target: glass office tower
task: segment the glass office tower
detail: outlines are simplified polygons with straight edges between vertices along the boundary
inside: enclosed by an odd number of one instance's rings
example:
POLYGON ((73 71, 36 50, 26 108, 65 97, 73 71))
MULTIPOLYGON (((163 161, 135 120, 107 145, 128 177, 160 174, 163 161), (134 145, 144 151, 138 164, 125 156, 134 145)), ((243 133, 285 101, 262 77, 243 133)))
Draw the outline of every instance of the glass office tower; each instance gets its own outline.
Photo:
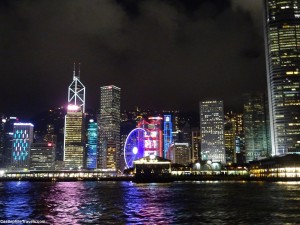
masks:
POLYGON ((80 78, 80 68, 76 76, 75 70, 75 66, 74 64, 73 80, 68 89, 68 104, 67 113, 65 117, 64 138, 64 161, 66 169, 80 169, 85 167, 85 137, 84 133, 85 127, 84 128, 85 120, 85 86, 81 83, 80 78))
POLYGON ((65 168, 68 169, 81 169, 84 165, 85 158, 83 157, 85 156, 84 149, 84 119, 83 114, 81 111, 71 110, 69 106, 69 108, 67 114, 65 117, 64 141, 64 158, 65 168))
POLYGON ((29 123, 21 123, 17 122, 19 123, 14 123, 13 134, 12 159, 11 157, 11 169, 16 170, 18 170, 29 169, 30 157, 30 151, 31 145, 33 141, 33 124, 29 123))
POLYGON ((210 100, 206 101, 200 101, 200 122, 201 144, 201 160, 210 160, 216 162, 226 163, 225 158, 224 132, 224 116, 223 101, 217 100, 210 100))
POLYGON ((268 91, 270 117, 270 121, 272 148, 272 155, 278 155, 300 153, 300 87, 300 70, 299 72, 300 63, 300 0, 265 0, 265 38, 266 60, 268 91))
POLYGON ((91 119, 88 124, 87 135, 87 169, 96 169, 97 167, 97 159, 98 141, 98 127, 97 122, 96 122, 92 119, 91 119))
POLYGON ((164 152, 163 154, 165 159, 167 154, 167 153, 169 149, 169 148, 173 141, 172 138, 172 119, 171 121, 172 116, 170 115, 164 115, 164 152))
POLYGON ((243 115, 244 123, 244 129, 246 160, 247 162, 261 158, 270 156, 269 131, 268 129, 269 125, 267 115, 267 103, 265 94, 261 93, 250 93, 248 94, 244 94, 244 112, 243 110, 244 116, 243 115))
POLYGON ((121 89, 113 85, 100 87, 100 109, 98 122, 99 130, 99 150, 97 167, 104 170, 108 169, 114 171, 120 169, 120 154, 121 156, 120 147, 120 119, 121 115, 120 108, 120 101, 121 89))

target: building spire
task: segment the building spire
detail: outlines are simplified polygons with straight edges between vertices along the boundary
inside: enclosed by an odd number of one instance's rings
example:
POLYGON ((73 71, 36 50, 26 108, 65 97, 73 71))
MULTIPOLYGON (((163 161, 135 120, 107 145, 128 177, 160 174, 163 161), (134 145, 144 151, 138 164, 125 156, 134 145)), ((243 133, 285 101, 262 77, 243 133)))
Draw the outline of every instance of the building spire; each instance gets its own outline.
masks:
POLYGON ((74 61, 73 76, 73 80, 68 89, 68 103, 69 105, 73 105, 81 107, 81 110, 84 114, 85 110, 85 86, 81 83, 80 78, 80 66, 81 64, 79 62, 79 70, 77 76, 76 73, 76 64, 74 61))
POLYGON ((75 68, 75 63, 74 61, 73 70, 73 79, 74 79, 76 75, 75 68))
POLYGON ((79 63, 78 78, 80 79, 80 67, 81 63, 79 63))

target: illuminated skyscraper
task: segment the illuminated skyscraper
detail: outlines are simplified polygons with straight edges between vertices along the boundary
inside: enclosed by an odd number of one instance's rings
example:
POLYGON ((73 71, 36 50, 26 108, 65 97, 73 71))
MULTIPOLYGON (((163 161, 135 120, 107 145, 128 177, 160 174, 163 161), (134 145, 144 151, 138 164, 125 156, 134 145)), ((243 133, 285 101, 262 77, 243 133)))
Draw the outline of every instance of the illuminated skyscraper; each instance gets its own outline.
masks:
POLYGON ((285 154, 300 153, 300 67, 300 47, 300 0, 265 0, 265 41, 266 59, 267 77, 270 119, 272 150, 272 156, 285 154))
POLYGON ((8 168, 11 166, 11 162, 13 141, 13 137, 14 123, 16 123, 18 122, 18 118, 14 117, 9 117, 7 118, 3 117, 1 123, 1 130, 0 145, 0 149, 2 153, 2 162, 0 167, 3 168, 8 168))
POLYGON ((108 86, 104 86, 100 88, 100 109, 98 122, 99 130, 99 144, 98 165, 97 165, 99 169, 105 169, 116 170, 120 169, 120 158, 121 154, 120 143, 120 118, 121 114, 120 109, 120 99, 121 89, 113 85, 108 86), (115 160, 114 167, 112 161, 112 160, 115 160))
POLYGON ((236 135, 235 130, 235 115, 231 112, 225 114, 224 135, 225 153, 225 158, 227 163, 234 163, 236 162, 235 139, 236 135))
POLYGON ((84 130, 84 125, 83 120, 84 122, 83 113, 79 111, 69 109, 65 118, 64 141, 64 159, 65 167, 68 169, 79 169, 83 167, 84 165, 84 130))
POLYGON ((30 156, 30 169, 33 170, 54 170, 55 168, 55 144, 54 144, 50 142, 42 142, 40 143, 34 143, 31 145, 30 156))
POLYGON ((223 101, 215 100, 210 100, 206 101, 200 101, 200 122, 201 144, 201 156, 202 160, 210 160, 218 162, 225 163, 225 158, 224 135, 224 118, 223 101))
POLYGON ((172 126, 171 115, 164 115, 164 158, 166 158, 167 152, 169 148, 172 143, 172 126))
POLYGON ((266 157, 270 155, 270 151, 268 129, 266 104, 266 100, 265 95, 259 93, 255 94, 244 94, 244 128, 245 145, 246 161, 248 162, 262 157, 266 157))
POLYGON ((97 159, 98 141, 98 126, 96 122, 92 119, 89 122, 87 132, 87 169, 96 169, 97 167, 97 159))
POLYGON ((192 138, 191 159, 193 163, 194 163, 198 162, 201 158, 200 145, 201 147, 201 139, 200 132, 199 128, 195 128, 193 129, 192 130, 192 138))
POLYGON ((76 76, 75 71, 75 65, 74 68, 73 77, 73 81, 68 89, 68 106, 67 113, 65 117, 64 142, 64 161, 66 169, 79 169, 85 166, 85 151, 84 144, 85 146, 84 123, 85 101, 85 88, 83 84, 79 80, 80 71, 78 72, 78 76, 76 76))
POLYGON ((29 169, 30 157, 30 151, 31 145, 33 141, 33 124, 29 123, 14 123, 13 138, 13 145, 11 163, 11 168, 17 170, 29 169))
POLYGON ((168 153, 167 154, 167 158, 173 162, 171 163, 173 163, 184 165, 189 165, 187 164, 191 163, 191 154, 190 150, 189 145, 188 143, 175 143, 171 145, 171 146, 168 153))

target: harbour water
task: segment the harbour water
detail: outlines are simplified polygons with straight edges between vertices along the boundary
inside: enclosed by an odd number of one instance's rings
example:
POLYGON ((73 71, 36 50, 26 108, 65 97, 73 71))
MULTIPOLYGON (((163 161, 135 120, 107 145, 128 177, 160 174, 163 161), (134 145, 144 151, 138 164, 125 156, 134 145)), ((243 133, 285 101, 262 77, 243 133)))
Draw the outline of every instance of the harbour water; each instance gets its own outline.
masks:
POLYGON ((162 183, 148 183, 138 184, 131 182, 120 182, 115 181, 107 182, 88 181, 66 182, 45 182, 12 181, 8 182, 0 182, 0 224, 73 224, 189 224, 300 224, 300 182, 251 182, 197 181, 162 183))

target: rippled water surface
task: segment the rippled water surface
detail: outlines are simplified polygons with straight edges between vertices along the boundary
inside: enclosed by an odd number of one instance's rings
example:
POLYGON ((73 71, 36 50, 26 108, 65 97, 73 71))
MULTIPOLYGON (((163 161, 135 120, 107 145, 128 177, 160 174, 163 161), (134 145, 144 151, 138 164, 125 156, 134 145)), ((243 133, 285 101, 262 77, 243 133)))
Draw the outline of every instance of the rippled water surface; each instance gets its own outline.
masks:
POLYGON ((30 182, 21 181, 17 182, 0 182, 0 222, 4 223, 12 219, 15 225, 32 221, 47 224, 148 224, 279 224, 300 224, 300 183, 294 182, 273 183, 255 182, 177 182, 165 184, 137 184, 130 182, 30 182))

